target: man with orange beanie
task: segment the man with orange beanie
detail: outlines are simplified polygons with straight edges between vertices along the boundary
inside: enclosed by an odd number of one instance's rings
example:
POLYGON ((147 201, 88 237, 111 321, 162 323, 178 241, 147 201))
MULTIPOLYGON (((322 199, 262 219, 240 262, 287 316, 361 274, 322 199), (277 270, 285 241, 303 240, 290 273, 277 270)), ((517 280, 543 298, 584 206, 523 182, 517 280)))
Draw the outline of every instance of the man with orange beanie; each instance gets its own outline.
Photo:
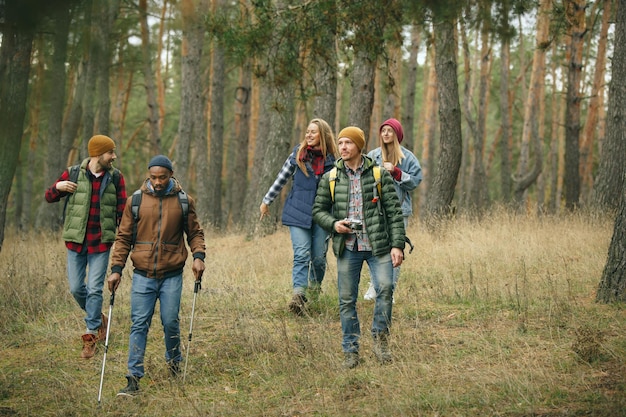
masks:
POLYGON ((88 142, 89 157, 83 160, 81 164, 66 169, 59 178, 45 193, 46 200, 50 203, 57 202, 67 196, 64 212, 63 238, 67 249, 67 272, 70 291, 77 303, 85 313, 86 332, 82 335, 83 347, 81 357, 87 359, 94 356, 97 342, 106 338, 107 318, 101 311, 103 299, 102 292, 109 259, 109 253, 115 239, 116 229, 119 224, 126 202, 126 194, 124 178, 118 169, 113 168, 113 163, 116 159, 115 142, 105 135, 95 135, 88 142))
POLYGON ((338 133, 338 149, 341 157, 335 164, 337 169, 324 174, 319 184, 313 210, 314 221, 333 235, 333 251, 337 260, 337 278, 340 318, 343 336, 344 368, 355 368, 360 362, 359 352, 361 331, 356 306, 361 271, 364 261, 369 265, 371 278, 379 292, 375 302, 371 331, 374 354, 380 363, 389 363, 392 359, 388 342, 392 316, 393 280, 393 269, 402 263, 405 244, 405 230, 399 202, 392 176, 384 169, 380 170, 380 185, 374 172, 377 168, 373 160, 362 153, 365 143, 365 135, 359 127, 349 126, 338 133))

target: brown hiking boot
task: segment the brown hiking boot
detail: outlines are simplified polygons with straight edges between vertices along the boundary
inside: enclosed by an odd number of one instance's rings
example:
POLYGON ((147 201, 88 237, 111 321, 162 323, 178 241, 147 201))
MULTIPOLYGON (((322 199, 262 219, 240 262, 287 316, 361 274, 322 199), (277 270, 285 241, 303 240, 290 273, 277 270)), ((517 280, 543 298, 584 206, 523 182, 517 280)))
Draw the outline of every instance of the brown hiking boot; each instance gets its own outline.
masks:
POLYGON ((97 336, 92 334, 85 334, 82 336, 83 344, 83 349, 81 353, 81 358, 85 359, 89 359, 95 355, 96 348, 96 344, 98 340, 97 336))
POLYGON ((106 315, 102 313, 101 316, 101 325, 98 329, 98 341, 104 342, 106 339, 106 334, 108 323, 108 319, 106 315))
POLYGON ((305 305, 307 301, 306 297, 302 294, 294 294, 289 304, 289 310, 293 313, 300 316, 304 314, 306 310, 306 306, 305 305))

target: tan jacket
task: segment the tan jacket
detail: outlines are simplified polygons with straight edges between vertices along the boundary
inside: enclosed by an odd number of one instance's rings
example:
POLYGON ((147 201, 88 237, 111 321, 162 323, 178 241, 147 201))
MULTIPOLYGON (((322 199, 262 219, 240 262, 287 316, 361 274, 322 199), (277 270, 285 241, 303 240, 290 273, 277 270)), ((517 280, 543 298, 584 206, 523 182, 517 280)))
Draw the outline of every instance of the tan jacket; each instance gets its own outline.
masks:
MULTIPOLYGON (((134 220, 132 212, 132 197, 128 197, 116 238, 111 259, 111 271, 121 273, 125 265, 130 251, 135 272, 150 278, 166 278, 181 273, 187 259, 188 254, 183 235, 183 213, 178 197, 181 187, 177 180, 173 179, 174 185, 171 191, 166 195, 161 197, 155 195, 148 186, 148 180, 140 187, 143 194, 138 213, 136 242, 132 242, 133 238, 134 220)), ((204 259, 206 250, 203 230, 198 221, 194 200, 188 195, 189 203, 187 241, 194 258, 204 259)))

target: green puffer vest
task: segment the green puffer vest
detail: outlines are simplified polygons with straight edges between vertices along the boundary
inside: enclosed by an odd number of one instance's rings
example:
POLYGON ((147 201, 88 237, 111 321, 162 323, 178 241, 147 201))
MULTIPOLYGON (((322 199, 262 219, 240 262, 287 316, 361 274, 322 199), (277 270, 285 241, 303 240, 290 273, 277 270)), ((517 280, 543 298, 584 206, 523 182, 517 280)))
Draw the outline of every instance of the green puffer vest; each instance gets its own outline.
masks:
MULTIPOLYGON (((88 157, 81 164, 77 182, 78 186, 76 192, 68 196, 69 200, 66 209, 63 236, 64 241, 69 241, 77 243, 83 243, 85 239, 90 206, 91 194, 91 183, 87 177, 86 167, 89 161, 88 157)), ((105 173, 101 187, 100 194, 100 217, 102 236, 101 241, 106 243, 115 241, 116 222, 117 192, 112 180, 113 169, 105 173)))
MULTIPOLYGON (((402 213, 392 177, 385 169, 381 169, 381 184, 382 188, 380 200, 383 214, 379 214, 377 203, 373 201, 374 195, 375 180, 372 169, 375 164, 369 157, 363 156, 364 160, 363 171, 361 175, 361 187, 363 195, 363 212, 365 227, 372 246, 372 255, 379 256, 389 253, 392 247, 404 249, 405 243, 405 233, 402 213)), ((340 256, 345 246, 346 234, 334 233, 333 225, 337 220, 346 219, 348 211, 349 185, 350 181, 343 160, 339 159, 336 163, 337 169, 337 178, 335 184, 335 201, 333 205, 330 189, 329 173, 324 174, 319 184, 313 210, 314 221, 327 231, 333 233, 333 251, 336 256, 340 256)))

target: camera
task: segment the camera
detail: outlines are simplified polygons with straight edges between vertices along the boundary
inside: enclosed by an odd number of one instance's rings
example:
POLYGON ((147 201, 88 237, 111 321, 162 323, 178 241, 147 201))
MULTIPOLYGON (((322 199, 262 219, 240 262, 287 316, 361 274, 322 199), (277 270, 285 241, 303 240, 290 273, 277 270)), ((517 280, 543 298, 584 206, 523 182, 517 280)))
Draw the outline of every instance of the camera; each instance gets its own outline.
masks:
POLYGON ((345 219, 349 222, 349 227, 354 231, 361 231, 363 228, 363 224, 361 220, 356 219, 352 219, 348 218, 349 219, 345 219))

